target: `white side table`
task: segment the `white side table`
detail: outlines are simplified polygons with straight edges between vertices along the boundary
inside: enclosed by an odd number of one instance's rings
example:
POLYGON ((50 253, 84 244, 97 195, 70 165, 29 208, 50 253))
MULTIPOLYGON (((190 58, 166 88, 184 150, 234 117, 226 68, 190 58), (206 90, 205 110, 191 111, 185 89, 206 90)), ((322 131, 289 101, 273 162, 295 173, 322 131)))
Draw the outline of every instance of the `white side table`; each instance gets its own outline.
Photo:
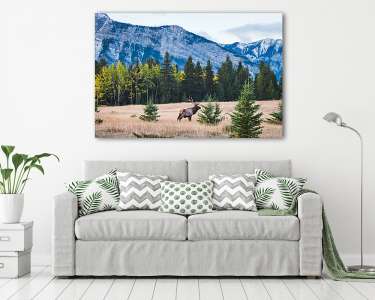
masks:
POLYGON ((15 278, 20 277, 30 272, 31 261, 30 256, 33 243, 32 231, 33 227, 33 221, 28 222, 24 222, 12 224, 4 224, 0 223, 0 278, 15 278))

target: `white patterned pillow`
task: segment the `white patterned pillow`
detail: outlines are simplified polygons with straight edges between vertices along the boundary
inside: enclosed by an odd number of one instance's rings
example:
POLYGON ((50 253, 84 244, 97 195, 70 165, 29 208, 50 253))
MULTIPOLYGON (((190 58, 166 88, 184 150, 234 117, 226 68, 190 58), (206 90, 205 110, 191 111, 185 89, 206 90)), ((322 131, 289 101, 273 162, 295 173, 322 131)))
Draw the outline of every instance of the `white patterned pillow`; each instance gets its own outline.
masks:
POLYGON ((68 184, 67 188, 69 192, 73 193, 77 197, 78 201, 78 215, 81 216, 92 214, 97 212, 116 209, 119 201, 119 193, 118 184, 116 176, 116 170, 112 170, 107 174, 99 177, 93 180, 79 181, 74 181, 68 184))
POLYGON ((190 215, 211 212, 213 207, 211 200, 212 200, 212 193, 213 185, 211 181, 206 181, 199 183, 181 183, 169 181, 165 181, 161 183, 162 195, 161 194, 162 202, 159 211, 163 212, 180 214, 183 215, 190 215))
POLYGON ((256 179, 256 174, 244 174, 242 175, 212 175, 208 177, 213 183, 213 204, 215 209, 220 209, 249 210, 256 211, 256 207, 254 194, 256 179))
POLYGON ((256 204, 258 208, 270 208, 278 210, 285 210, 290 208, 293 202, 299 194, 307 180, 303 178, 276 177, 267 171, 256 169, 255 172, 257 176, 257 181, 255 190, 255 194, 256 204))
POLYGON ((136 174, 124 172, 117 172, 117 177, 119 182, 120 194, 120 200, 118 208, 121 210, 155 210, 159 209, 161 202, 161 182, 167 180, 168 180, 168 176, 158 175, 146 175, 136 174))

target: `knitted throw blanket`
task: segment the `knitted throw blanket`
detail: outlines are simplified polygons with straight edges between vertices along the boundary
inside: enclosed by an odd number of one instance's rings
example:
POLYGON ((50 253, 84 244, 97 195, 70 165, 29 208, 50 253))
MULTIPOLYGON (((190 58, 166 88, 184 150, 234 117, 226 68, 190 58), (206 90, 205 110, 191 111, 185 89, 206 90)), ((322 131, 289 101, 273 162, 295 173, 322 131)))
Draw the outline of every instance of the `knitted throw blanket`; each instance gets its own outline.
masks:
MULTIPOLYGON (((348 272, 340 256, 336 247, 334 239, 323 207, 322 213, 323 227, 322 235, 323 245, 323 257, 326 268, 331 279, 337 280, 358 279, 375 279, 375 275, 365 272, 348 272)), ((258 210, 258 215, 263 216, 280 216, 297 215, 297 208, 298 202, 296 199, 288 210, 282 210, 264 209, 258 210)), ((303 192, 316 192, 304 190, 303 192)))

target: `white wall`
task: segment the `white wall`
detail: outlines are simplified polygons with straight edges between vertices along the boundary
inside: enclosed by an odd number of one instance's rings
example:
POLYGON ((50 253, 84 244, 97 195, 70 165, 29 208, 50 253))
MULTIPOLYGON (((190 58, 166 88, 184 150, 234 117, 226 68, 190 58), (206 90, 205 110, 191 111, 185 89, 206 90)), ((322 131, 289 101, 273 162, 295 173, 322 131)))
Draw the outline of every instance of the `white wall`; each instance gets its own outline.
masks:
POLYGON ((52 196, 64 190, 64 182, 81 177, 82 160, 90 159, 293 159, 295 175, 309 177, 309 186, 321 192, 340 251, 346 255, 356 254, 359 248, 359 146, 357 138, 350 132, 327 124, 322 119, 323 114, 331 110, 341 112, 345 120, 363 132, 365 143, 365 253, 375 255, 375 186, 373 182, 375 175, 375 144, 372 122, 375 110, 374 97, 375 44, 373 31, 375 27, 375 3, 370 0, 344 1, 242 0, 140 1, 79 1, 75 0, 53 1, 0 1, 0 58, 0 144, 17 144, 18 151, 31 152, 56 152, 62 159, 60 165, 52 160, 46 163, 47 176, 35 174, 27 189, 24 218, 35 220, 34 258, 45 261, 51 252, 52 196), (101 10, 112 11, 143 10, 235 10, 284 11, 285 34, 286 136, 280 140, 101 140, 94 137, 93 91, 94 33, 94 13, 101 10))

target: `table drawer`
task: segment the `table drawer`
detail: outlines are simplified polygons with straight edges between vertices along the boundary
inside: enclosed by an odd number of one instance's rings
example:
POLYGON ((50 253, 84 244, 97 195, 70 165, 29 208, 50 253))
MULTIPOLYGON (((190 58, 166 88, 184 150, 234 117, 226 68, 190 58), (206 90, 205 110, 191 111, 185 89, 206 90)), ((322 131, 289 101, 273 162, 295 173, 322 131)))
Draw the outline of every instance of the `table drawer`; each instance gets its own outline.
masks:
POLYGON ((4 254, 0 253, 0 255, 0 278, 15 278, 20 277, 30 272, 31 259, 30 258, 30 251, 25 251, 23 252, 15 252, 11 253, 11 256, 1 256, 4 254))
POLYGON ((23 230, 0 230, 0 251, 24 251, 31 248, 33 239, 32 234, 32 227, 30 227, 23 230))

